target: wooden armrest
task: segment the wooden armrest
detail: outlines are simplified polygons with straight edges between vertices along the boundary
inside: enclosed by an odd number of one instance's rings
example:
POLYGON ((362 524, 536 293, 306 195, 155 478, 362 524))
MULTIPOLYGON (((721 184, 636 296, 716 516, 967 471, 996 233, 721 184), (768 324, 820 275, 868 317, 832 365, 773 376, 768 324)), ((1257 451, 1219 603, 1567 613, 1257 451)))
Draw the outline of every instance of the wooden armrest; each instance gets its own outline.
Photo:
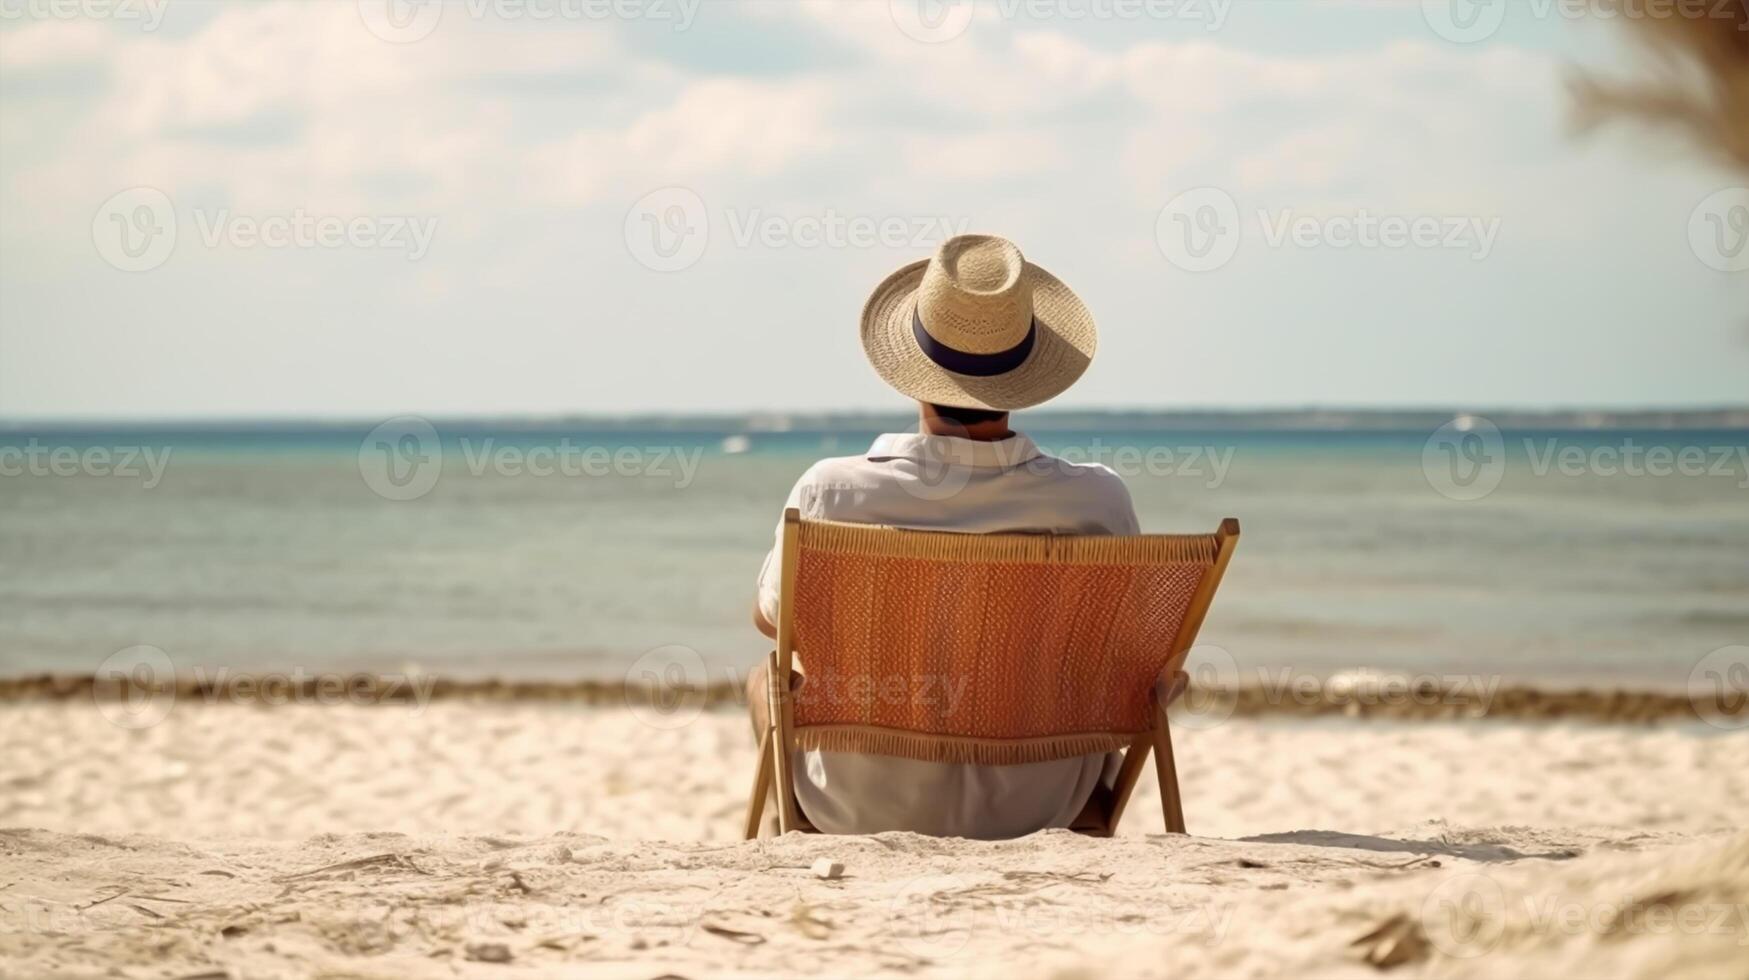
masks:
MULTIPOLYGON (((792 667, 790 671, 789 682, 789 689, 792 693, 800 688, 805 675, 792 667)), ((767 657, 769 664, 774 664, 778 661, 775 650, 768 653, 767 657)))

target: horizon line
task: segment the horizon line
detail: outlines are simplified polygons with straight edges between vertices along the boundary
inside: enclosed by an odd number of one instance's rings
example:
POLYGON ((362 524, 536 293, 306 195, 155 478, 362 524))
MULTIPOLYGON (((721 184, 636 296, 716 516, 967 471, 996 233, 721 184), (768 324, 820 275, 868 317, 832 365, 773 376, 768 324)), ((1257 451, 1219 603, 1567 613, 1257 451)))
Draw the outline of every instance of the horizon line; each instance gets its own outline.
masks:
MULTIPOLYGON (((176 426, 238 428, 311 426, 325 429, 376 425, 390 419, 415 417, 437 424, 506 424, 710 422, 771 424, 880 420, 914 417, 914 412, 897 409, 828 409, 595 412, 399 412, 380 415, 310 415, 306 414, 113 416, 101 415, 0 416, 0 429, 15 430, 26 426, 143 428, 176 426)), ((1552 407, 1348 406, 1330 405, 1234 407, 1042 407, 1014 410, 1029 419, 1085 417, 1179 419, 1197 417, 1230 419, 1343 417, 1351 419, 1497 417, 1517 419, 1550 419, 1647 417, 1686 418, 1746 416, 1739 424, 1749 424, 1749 402, 1733 405, 1685 406, 1649 405, 1626 407, 1580 406, 1552 407)))

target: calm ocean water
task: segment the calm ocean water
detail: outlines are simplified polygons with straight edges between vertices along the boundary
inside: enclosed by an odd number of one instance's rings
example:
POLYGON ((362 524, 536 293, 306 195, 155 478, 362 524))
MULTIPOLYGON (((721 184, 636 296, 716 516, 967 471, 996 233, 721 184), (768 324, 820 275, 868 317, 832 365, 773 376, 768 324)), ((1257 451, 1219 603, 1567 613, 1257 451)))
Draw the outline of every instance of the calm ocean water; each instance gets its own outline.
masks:
MULTIPOLYGON (((116 651, 142 643, 165 650, 178 665, 283 670, 424 670, 462 676, 615 677, 647 650, 676 644, 697 650, 713 671, 741 670, 767 648, 748 623, 753 581, 789 486, 814 458, 862 450, 874 433, 446 431, 436 455, 394 433, 361 451, 361 432, 0 432, 0 674, 90 672, 116 651)), ((1438 674, 1498 674, 1531 681, 1682 687, 1696 661, 1716 648, 1749 642, 1749 431, 1504 432, 1499 445, 1428 445, 1428 432, 1049 432, 1039 442, 1121 470, 1147 531, 1207 531, 1228 514, 1242 519, 1245 536, 1202 638, 1229 652, 1242 672, 1285 667, 1320 675, 1360 667, 1438 674)))

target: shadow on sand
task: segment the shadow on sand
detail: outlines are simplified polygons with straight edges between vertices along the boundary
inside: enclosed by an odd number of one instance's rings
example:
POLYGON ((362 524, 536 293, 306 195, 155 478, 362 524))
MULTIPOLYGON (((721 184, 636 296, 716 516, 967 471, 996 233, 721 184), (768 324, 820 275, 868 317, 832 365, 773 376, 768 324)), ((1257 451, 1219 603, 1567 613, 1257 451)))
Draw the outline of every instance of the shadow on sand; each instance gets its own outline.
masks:
POLYGON ((1406 840, 1322 830, 1305 830, 1238 838, 1243 841, 1347 848, 1369 851, 1448 856, 1481 862, 1507 862, 1527 859, 1564 860, 1580 855, 1581 850, 1566 848, 1530 853, 1493 843, 1432 840, 1406 840))

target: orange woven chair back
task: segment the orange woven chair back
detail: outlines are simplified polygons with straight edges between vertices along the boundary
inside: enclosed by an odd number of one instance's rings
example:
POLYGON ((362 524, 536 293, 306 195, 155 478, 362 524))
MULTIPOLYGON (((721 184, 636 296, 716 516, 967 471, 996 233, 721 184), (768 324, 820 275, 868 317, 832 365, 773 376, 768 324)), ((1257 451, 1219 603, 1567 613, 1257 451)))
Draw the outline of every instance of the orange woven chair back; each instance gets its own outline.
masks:
POLYGON ((1113 537, 921 532, 862 525, 802 521, 798 527, 793 646, 807 678, 794 695, 794 733, 798 746, 943 761, 1016 764, 1118 749, 1152 727, 1152 683, 1176 653, 1187 612, 1220 551, 1216 535, 1113 537))

